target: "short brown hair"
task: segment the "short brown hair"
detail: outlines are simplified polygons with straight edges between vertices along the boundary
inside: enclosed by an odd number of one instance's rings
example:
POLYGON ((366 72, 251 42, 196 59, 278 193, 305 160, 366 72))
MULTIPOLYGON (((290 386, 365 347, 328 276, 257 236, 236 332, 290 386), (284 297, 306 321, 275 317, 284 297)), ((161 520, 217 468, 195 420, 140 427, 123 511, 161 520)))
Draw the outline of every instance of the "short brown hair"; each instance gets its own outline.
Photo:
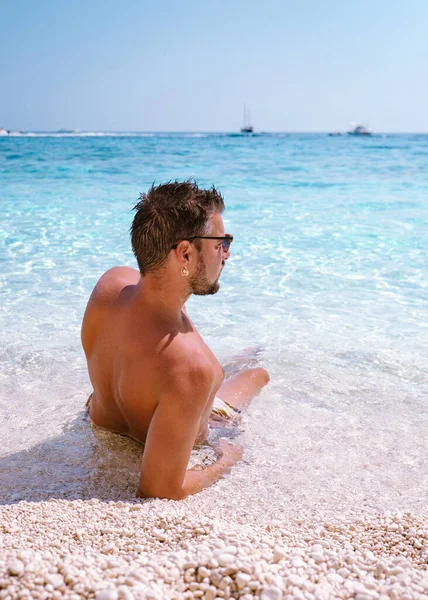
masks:
POLYGON ((222 213, 224 209, 224 202, 221 195, 214 186, 207 190, 199 188, 195 181, 189 181, 181 182, 175 181, 151 187, 147 194, 141 194, 138 202, 134 209, 136 213, 130 230, 131 236, 132 248, 142 275, 154 270, 161 266, 166 259, 173 245, 183 239, 208 234, 208 220, 213 213, 222 213))

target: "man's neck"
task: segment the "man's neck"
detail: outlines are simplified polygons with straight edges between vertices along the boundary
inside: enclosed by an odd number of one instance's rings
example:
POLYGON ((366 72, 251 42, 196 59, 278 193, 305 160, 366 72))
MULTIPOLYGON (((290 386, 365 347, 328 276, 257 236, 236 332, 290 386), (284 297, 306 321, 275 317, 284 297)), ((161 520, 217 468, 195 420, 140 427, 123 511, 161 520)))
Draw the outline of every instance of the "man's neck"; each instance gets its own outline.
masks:
POLYGON ((153 274, 148 274, 141 277, 136 287, 136 299, 143 304, 153 317, 157 317, 163 320, 179 321, 182 317, 182 311, 185 303, 191 295, 183 288, 178 288, 165 281, 165 279, 153 274))

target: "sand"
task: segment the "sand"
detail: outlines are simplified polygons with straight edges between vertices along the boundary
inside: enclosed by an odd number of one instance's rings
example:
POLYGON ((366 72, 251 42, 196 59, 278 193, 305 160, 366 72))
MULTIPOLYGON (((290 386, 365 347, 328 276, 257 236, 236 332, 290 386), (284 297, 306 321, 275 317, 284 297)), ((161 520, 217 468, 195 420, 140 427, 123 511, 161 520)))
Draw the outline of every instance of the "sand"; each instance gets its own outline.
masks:
MULTIPOLYGON (((428 518, 409 513, 393 512, 368 516, 360 512, 340 518, 326 520, 305 515, 300 519, 280 515, 269 523, 237 514, 236 519, 224 518, 214 510, 206 507, 202 493, 180 502, 155 499, 123 502, 106 502, 98 500, 54 500, 32 503, 23 501, 0 507, 0 598, 14 600, 18 598, 61 599, 95 598, 101 600, 163 599, 226 598, 277 600, 284 598, 327 600, 331 598, 352 598, 356 600, 428 598, 428 518)), ((224 480, 216 486, 227 485, 224 480)))

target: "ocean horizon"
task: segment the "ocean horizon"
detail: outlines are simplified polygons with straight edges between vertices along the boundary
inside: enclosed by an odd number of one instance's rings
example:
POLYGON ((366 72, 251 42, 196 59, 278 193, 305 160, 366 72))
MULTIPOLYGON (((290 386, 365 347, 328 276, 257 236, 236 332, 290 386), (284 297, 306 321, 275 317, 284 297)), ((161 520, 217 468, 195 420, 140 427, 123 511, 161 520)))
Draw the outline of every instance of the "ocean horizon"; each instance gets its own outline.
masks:
MULTIPOLYGON (((114 136, 139 135, 190 135, 199 134, 217 136, 215 135, 238 136, 249 137, 261 135, 331 135, 335 136, 349 134, 348 129, 328 129, 309 131, 311 130, 260 130, 256 129, 251 133, 241 132, 238 127, 236 130, 130 130, 124 130, 68 129, 67 128, 54 130, 4 130, 8 132, 4 137, 13 137, 39 135, 42 136, 59 135, 64 137, 71 136, 85 136, 110 135, 114 136)), ((428 136, 428 131, 393 131, 371 130, 368 137, 387 136, 428 136)))

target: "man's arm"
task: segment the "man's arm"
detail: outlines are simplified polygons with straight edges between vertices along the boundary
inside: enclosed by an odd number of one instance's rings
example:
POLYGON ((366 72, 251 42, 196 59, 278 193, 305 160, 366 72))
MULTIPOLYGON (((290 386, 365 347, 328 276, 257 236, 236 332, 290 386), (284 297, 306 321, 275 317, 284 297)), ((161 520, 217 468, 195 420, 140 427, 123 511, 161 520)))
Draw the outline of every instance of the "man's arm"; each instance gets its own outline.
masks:
POLYGON ((202 415, 212 393, 212 366, 196 359, 186 364, 181 363, 177 368, 169 369, 169 374, 148 431, 142 463, 140 480, 137 495, 141 497, 158 497, 178 500, 199 492, 216 481, 224 474, 229 472, 231 468, 242 456, 242 447, 221 440, 218 449, 220 456, 214 464, 201 470, 187 470, 188 461, 197 435, 202 415))

